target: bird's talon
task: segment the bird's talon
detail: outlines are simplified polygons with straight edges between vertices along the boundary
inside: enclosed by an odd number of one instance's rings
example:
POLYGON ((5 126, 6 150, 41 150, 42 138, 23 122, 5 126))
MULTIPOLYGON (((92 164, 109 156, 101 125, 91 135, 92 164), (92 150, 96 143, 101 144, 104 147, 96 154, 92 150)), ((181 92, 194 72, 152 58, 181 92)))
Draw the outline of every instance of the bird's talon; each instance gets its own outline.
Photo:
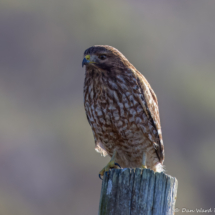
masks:
POLYGON ((114 163, 114 165, 119 167, 121 170, 121 166, 117 163, 114 163))
POLYGON ((103 179, 103 177, 102 179, 101 174, 99 174, 99 177, 102 181, 103 179))
POLYGON ((146 166, 142 164, 141 167, 143 169, 147 169, 147 166, 146 166))
POLYGON ((99 172, 99 176, 100 180, 102 175, 103 177, 104 173, 107 177, 108 175, 108 173, 110 169, 117 168, 121 168, 119 164, 114 162, 114 159, 110 159, 112 160, 99 172))

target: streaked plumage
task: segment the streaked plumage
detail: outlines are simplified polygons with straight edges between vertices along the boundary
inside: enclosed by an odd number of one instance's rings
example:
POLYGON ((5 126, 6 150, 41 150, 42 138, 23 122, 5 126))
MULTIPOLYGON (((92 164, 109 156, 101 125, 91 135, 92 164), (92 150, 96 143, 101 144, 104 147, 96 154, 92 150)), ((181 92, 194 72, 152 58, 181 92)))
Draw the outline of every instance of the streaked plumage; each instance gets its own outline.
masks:
POLYGON ((162 137, 159 113, 158 104, 156 96, 150 85, 141 73, 127 60, 123 54, 113 47, 104 45, 89 47, 84 53, 85 58, 84 63, 86 66, 84 88, 84 104, 88 121, 92 129, 96 145, 95 149, 103 155, 113 155, 114 150, 117 152, 115 161, 122 167, 141 167, 144 150, 147 155, 146 164, 148 168, 159 172, 163 170, 162 166, 164 159, 164 149, 162 137))

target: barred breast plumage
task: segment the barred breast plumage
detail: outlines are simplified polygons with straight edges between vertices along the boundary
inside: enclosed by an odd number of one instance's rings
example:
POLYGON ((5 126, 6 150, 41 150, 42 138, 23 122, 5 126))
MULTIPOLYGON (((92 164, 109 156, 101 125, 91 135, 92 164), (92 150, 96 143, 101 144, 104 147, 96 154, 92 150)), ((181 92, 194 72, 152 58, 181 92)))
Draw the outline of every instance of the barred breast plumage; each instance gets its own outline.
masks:
POLYGON ((84 104, 88 121, 92 129, 96 145, 96 150, 105 156, 107 154, 111 156, 116 152, 115 162, 122 167, 141 167, 143 160, 143 153, 146 152, 147 156, 146 163, 147 167, 155 171, 163 171, 162 165, 164 158, 164 151, 161 130, 158 106, 156 96, 146 79, 136 69, 119 51, 112 47, 108 46, 94 46, 84 51, 86 70, 84 88, 84 104))

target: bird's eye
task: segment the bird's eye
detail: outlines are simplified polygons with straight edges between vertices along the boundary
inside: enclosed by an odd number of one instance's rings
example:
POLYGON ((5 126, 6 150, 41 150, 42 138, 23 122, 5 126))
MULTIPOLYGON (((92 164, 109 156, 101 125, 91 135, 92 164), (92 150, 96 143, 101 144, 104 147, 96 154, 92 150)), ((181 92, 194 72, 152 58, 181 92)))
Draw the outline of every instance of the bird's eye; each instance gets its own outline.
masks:
POLYGON ((108 57, 107 56, 103 54, 104 55, 99 55, 99 59, 104 60, 108 57))

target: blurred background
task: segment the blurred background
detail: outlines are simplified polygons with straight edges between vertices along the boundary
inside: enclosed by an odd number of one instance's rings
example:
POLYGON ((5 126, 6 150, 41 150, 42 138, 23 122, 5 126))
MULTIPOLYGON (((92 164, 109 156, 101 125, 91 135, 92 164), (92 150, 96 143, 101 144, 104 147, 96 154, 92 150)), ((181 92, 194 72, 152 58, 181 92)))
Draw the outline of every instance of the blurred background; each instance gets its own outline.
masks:
POLYGON ((215 0, 204 0, 173 0, 138 0, 132 1, 124 0, 92 1, 82 0, 1 0, 0 5, 0 215, 95 215, 98 211, 101 181, 98 177, 98 173, 111 158, 104 158, 94 151, 94 139, 86 118, 83 103, 83 92, 84 70, 81 66, 84 50, 93 45, 107 44, 115 47, 121 51, 137 69, 143 73, 154 89, 158 98, 166 155, 165 164, 167 173, 177 178, 179 182, 179 187, 176 208, 214 208, 215 189, 214 185, 215 175, 215 24, 215 0))

